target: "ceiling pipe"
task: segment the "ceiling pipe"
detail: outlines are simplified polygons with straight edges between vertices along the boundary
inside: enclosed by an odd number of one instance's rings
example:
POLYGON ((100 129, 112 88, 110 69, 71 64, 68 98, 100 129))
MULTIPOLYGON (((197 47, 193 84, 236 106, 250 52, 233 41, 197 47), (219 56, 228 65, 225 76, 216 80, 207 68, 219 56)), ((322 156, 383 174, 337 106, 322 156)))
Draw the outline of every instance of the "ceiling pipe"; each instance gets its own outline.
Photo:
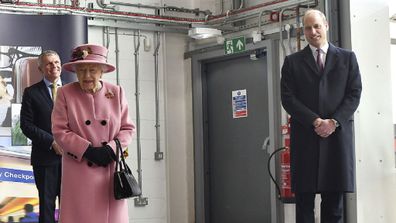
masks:
POLYGON ((221 9, 220 14, 223 14, 224 10, 224 0, 220 0, 220 7, 221 9))
MULTIPOLYGON (((76 8, 66 5, 37 4, 22 2, 18 2, 14 4, 0 4, 0 10, 11 13, 40 14, 46 13, 49 14, 72 14, 86 16, 91 18, 95 18, 109 20, 115 20, 126 21, 136 23, 146 23, 162 25, 166 25, 170 27, 177 26, 187 27, 192 24, 202 24, 223 26, 227 23, 231 23, 237 21, 244 20, 255 17, 264 9, 269 10, 276 10, 287 7, 297 6, 302 4, 306 4, 308 5, 315 1, 305 0, 278 0, 270 2, 262 3, 257 5, 233 11, 227 11, 226 14, 207 16, 198 19, 181 17, 164 16, 158 15, 128 12, 113 10, 96 9, 84 8, 76 8)), ((102 0, 96 0, 101 4, 102 0)))
POLYGON ((241 0, 241 2, 238 10, 241 10, 243 8, 244 4, 244 0, 241 0))
POLYGON ((262 17, 264 13, 272 13, 270 12, 272 11, 264 10, 260 12, 258 19, 258 28, 257 33, 261 35, 262 35, 262 26, 261 28, 262 24, 262 17))
POLYGON ((140 8, 155 9, 153 10, 163 9, 164 7, 153 6, 151 5, 139 4, 141 3, 135 4, 131 3, 119 2, 110 1, 110 4, 115 5, 126 6, 140 8))
POLYGON ((105 4, 103 0, 96 0, 97 5, 101 8, 103 9, 107 9, 115 11, 116 10, 116 6, 114 5, 105 4))
POLYGON ((67 5, 63 6, 53 5, 41 5, 29 3, 19 3, 12 5, 4 5, 0 4, 0 11, 4 11, 12 13, 37 14, 39 13, 56 14, 70 14, 86 16, 86 17, 104 19, 113 20, 115 19, 123 21, 129 21, 139 23, 153 23, 167 25, 188 25, 192 23, 203 23, 203 19, 194 19, 178 17, 164 16, 160 16, 149 14, 137 13, 123 12, 104 10, 81 8, 73 8, 67 5))
POLYGON ((156 10, 159 10, 164 9, 162 10, 181 12, 188 13, 192 13, 198 16, 199 14, 203 14, 204 16, 208 15, 212 15, 212 12, 208 10, 203 11, 198 8, 194 9, 189 9, 181 7, 171 6, 157 6, 147 5, 139 3, 136 4, 132 3, 120 2, 110 1, 110 4, 105 4, 103 1, 105 0, 97 0, 98 6, 104 9, 109 8, 113 9, 117 6, 123 6, 139 8, 144 8, 156 10))
POLYGON ((298 6, 303 4, 307 5, 314 4, 316 0, 274 0, 276 1, 267 2, 256 5, 238 10, 233 10, 226 13, 218 15, 210 16, 207 23, 212 25, 217 24, 222 24, 234 22, 253 18, 258 16, 258 15, 263 9, 269 11, 277 11, 283 8, 289 8, 298 6))

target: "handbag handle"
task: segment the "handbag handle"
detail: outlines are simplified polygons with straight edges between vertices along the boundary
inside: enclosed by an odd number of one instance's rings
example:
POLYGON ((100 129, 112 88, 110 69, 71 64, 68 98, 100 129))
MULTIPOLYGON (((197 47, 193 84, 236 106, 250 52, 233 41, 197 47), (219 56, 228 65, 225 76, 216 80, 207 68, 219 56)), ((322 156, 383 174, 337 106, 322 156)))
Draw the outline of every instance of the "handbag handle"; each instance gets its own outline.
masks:
POLYGON ((118 165, 120 166, 119 169, 122 170, 127 169, 128 172, 131 172, 126 164, 126 162, 122 152, 122 149, 120 141, 116 138, 114 140, 116 144, 116 155, 117 159, 116 162, 115 171, 118 171, 118 165), (122 157, 121 158, 121 159, 118 158, 122 157))

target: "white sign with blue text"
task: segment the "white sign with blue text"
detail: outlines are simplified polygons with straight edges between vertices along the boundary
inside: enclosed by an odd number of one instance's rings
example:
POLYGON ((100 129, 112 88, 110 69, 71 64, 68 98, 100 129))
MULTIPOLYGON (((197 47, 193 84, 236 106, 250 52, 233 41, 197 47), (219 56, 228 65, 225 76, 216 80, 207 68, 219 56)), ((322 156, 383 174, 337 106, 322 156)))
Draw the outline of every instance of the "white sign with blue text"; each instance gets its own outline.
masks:
POLYGON ((247 90, 245 89, 241 89, 243 90, 236 90, 232 91, 232 104, 233 114, 233 118, 241 118, 246 117, 248 116, 247 99, 247 90))

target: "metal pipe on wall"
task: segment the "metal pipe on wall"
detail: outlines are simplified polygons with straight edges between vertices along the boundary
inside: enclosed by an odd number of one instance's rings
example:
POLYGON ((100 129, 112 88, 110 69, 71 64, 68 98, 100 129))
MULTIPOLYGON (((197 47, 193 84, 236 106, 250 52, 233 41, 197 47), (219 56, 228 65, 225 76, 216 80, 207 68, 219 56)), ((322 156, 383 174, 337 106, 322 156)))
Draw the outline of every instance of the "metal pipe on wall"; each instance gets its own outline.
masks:
POLYGON ((110 1, 110 4, 113 5, 127 6, 131 7, 142 8, 153 9, 157 10, 158 9, 162 9, 163 7, 148 5, 138 3, 136 4, 131 3, 121 2, 110 1))
POLYGON ((116 20, 132 22, 137 23, 144 23, 159 24, 175 26, 176 25, 188 25, 192 23, 204 23, 204 18, 199 19, 178 17, 166 16, 157 16, 150 14, 137 13, 131 12, 119 11, 101 10, 95 9, 77 8, 73 8, 67 5, 50 5, 26 3, 22 2, 21 3, 11 4, 0 4, 0 11, 15 13, 36 14, 53 14, 60 15, 69 14, 86 16, 91 18, 95 18, 109 20, 116 20))
POLYGON ((226 23, 229 23, 244 20, 255 17, 263 10, 273 11, 282 9, 283 8, 290 8, 295 7, 302 4, 309 4, 313 2, 312 0, 274 0, 276 1, 267 2, 252 6, 236 10, 233 10, 225 14, 215 15, 211 16, 207 22, 207 24, 220 24, 225 22, 222 20, 230 20, 226 23))
POLYGON ((258 19, 258 29, 257 33, 261 35, 262 33, 262 17, 264 13, 271 13, 272 11, 267 10, 264 10, 260 11, 258 19))
MULTIPOLYGON (((137 138, 137 167, 138 177, 138 181, 143 193, 142 174, 142 165, 141 142, 141 136, 140 131, 141 133, 140 123, 141 119, 140 118, 140 94, 139 61, 140 38, 141 37, 140 32, 140 30, 137 30, 137 35, 135 31, 134 34, 134 45, 135 49, 134 53, 135 61, 135 85, 136 107, 136 132, 137 138)), ((141 195, 140 196, 134 199, 134 202, 135 206, 140 206, 140 207, 148 205, 148 198, 141 195)))
POLYGON ((116 68, 116 84, 119 85, 120 83, 119 78, 120 80, 119 75, 119 45, 118 32, 118 28, 115 28, 115 52, 116 68))
POLYGON ((291 32, 292 26, 290 24, 286 24, 285 27, 285 29, 287 33, 288 44, 289 52, 290 54, 294 52, 293 51, 291 40, 291 32))
POLYGON ((106 28, 106 44, 105 46, 108 50, 110 43, 110 33, 109 29, 111 28, 107 27, 106 28))
MULTIPOLYGON (((81 8, 74 8, 67 5, 62 6, 58 5, 40 4, 35 4, 24 2, 19 2, 12 4, 0 5, 0 11, 17 12, 32 14, 36 13, 59 14, 73 14, 108 20, 116 20, 127 21, 135 23, 151 23, 169 25, 169 27, 173 27, 176 25, 189 25, 192 23, 206 23, 207 25, 214 24, 225 24, 225 20, 229 20, 226 22, 234 22, 255 17, 264 7, 268 10, 275 10, 281 8, 296 6, 306 3, 309 4, 314 0, 276 0, 274 1, 268 2, 240 9, 230 11, 224 14, 213 15, 207 18, 201 18, 197 19, 193 18, 177 17, 157 15, 123 11, 111 10, 104 10, 81 8)), ((97 4, 101 7, 105 7, 108 5, 103 5, 103 0, 97 0, 97 4)))
POLYGON ((282 22, 283 18, 283 14, 285 10, 286 9, 281 9, 280 13, 279 14, 279 25, 280 42, 282 49, 283 55, 281 56, 285 57, 287 55, 286 48, 283 41, 283 23, 282 25, 283 21, 282 22))
POLYGON ((159 57, 160 37, 160 33, 155 31, 154 36, 154 41, 156 45, 153 56, 154 56, 155 73, 155 111, 156 121, 155 125, 156 131, 156 151, 154 155, 156 161, 157 160, 162 160, 163 158, 163 153, 161 152, 160 139, 160 120, 159 116, 160 112, 159 105, 159 97, 160 99, 159 93, 160 89, 159 88, 159 77, 158 79, 159 73, 159 60, 158 55, 159 57))
POLYGON ((242 0, 240 1, 240 5, 238 9, 238 10, 242 9, 244 5, 244 0, 242 0))
POLYGON ((102 45, 105 46, 106 44, 106 37, 105 39, 106 33, 106 28, 104 25, 102 28, 102 45))
POLYGON ((301 49, 301 37, 302 33, 301 29, 302 29, 300 18, 300 8, 299 5, 296 9, 296 20, 297 28, 296 33, 297 49, 295 50, 300 51, 301 49))
MULTIPOLYGON (((141 122, 140 113, 140 94, 139 71, 140 67, 139 66, 139 52, 141 43, 140 38, 142 37, 146 39, 147 36, 140 34, 140 30, 136 31, 132 34, 120 33, 118 28, 114 28, 114 32, 110 32, 109 27, 103 27, 103 45, 108 47, 110 43, 110 35, 115 34, 115 60, 117 85, 121 84, 120 83, 119 66, 120 61, 119 56, 119 35, 133 36, 134 40, 134 49, 135 71, 135 87, 136 109, 136 128, 137 140, 136 138, 137 146, 137 163, 138 183, 142 189, 142 163, 141 165, 142 158, 141 151, 141 147, 140 120, 141 122)), ((135 198, 135 206, 143 206, 148 205, 148 199, 141 196, 137 197, 139 198, 135 198)))
POLYGON ((102 8, 105 9, 115 10, 115 6, 113 5, 109 5, 104 3, 103 0, 96 0, 97 5, 102 8))
POLYGON ((135 67, 135 88, 136 110, 136 131, 137 139, 136 137, 137 147, 137 163, 138 181, 140 186, 143 192, 142 178, 141 159, 141 138, 140 134, 141 130, 140 125, 140 94, 139 73, 139 59, 140 37, 140 30, 138 30, 136 35, 135 33, 134 36, 134 45, 135 51, 134 49, 135 67))

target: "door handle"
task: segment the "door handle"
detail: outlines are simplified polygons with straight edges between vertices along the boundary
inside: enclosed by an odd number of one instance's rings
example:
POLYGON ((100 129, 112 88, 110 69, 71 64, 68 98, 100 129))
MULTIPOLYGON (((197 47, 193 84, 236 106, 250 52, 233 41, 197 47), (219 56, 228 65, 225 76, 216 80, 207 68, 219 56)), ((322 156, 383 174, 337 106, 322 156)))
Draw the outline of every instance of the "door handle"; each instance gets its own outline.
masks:
POLYGON ((261 149, 264 150, 268 150, 268 146, 270 145, 270 140, 269 136, 267 137, 266 137, 264 141, 261 149))

